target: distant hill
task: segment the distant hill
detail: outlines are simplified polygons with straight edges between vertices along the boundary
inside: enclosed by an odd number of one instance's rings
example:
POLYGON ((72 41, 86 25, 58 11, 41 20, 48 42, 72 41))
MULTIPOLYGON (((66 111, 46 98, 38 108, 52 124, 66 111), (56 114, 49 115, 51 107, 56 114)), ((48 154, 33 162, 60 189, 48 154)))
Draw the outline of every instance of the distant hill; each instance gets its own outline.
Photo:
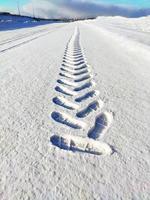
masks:
POLYGON ((63 21, 61 20, 48 20, 44 19, 36 18, 25 16, 21 16, 8 13, 2 12, 0 12, 0 31, 12 30, 15 29, 22 28, 26 28, 42 25, 50 23, 58 22, 58 23, 63 21))
POLYGON ((34 21, 49 21, 50 19, 35 18, 27 16, 22 16, 18 15, 5 12, 0 12, 0 19, 1 23, 3 21, 7 22, 5 21, 10 22, 23 22, 27 20, 31 22, 34 21))
POLYGON ((69 22, 81 20, 92 19, 94 18, 79 18, 73 19, 75 18, 71 19, 64 18, 62 19, 48 19, 32 17, 26 16, 22 16, 13 14, 6 12, 0 12, 0 22, 25 22, 29 21, 27 22, 43 21, 56 21, 69 22))

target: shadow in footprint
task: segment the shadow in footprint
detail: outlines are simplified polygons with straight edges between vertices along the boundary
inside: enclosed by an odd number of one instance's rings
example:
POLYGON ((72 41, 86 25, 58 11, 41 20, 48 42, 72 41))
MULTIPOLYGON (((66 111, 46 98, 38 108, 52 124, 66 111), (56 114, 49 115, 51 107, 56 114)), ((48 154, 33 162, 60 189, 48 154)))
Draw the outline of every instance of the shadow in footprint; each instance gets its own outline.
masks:
POLYGON ((69 52, 74 53, 82 53, 82 50, 79 48, 77 48, 77 49, 73 47, 74 48, 67 48, 64 53, 71 53, 69 52))
POLYGON ((90 75, 86 75, 80 78, 75 80, 75 82, 81 82, 90 78, 92 77, 90 75))
POLYGON ((93 140, 88 138, 84 138, 76 136, 68 135, 61 136, 57 135, 53 135, 50 139, 50 141, 53 145, 65 150, 69 151, 78 152, 86 153, 98 155, 111 155, 113 152, 111 148, 108 144, 101 142, 93 140))
POLYGON ((77 62, 84 61, 84 58, 83 57, 79 58, 75 59, 77 58, 72 59, 65 57, 63 57, 63 61, 70 62, 72 63, 77 62))
POLYGON ((65 67, 65 68, 60 67, 62 68, 59 69, 65 72, 71 73, 72 74, 73 69, 69 69, 65 67))
POLYGON ((94 101, 87 106, 87 107, 76 114, 77 117, 82 118, 86 117, 87 116, 92 112, 98 110, 96 109, 102 108, 104 103, 102 103, 104 102, 100 100, 98 101, 94 101))
POLYGON ((51 114, 52 119, 56 120, 55 121, 68 126, 75 129, 80 129, 82 128, 82 124, 80 123, 83 123, 79 121, 70 117, 70 116, 64 113, 54 112, 51 114))
POLYGON ((60 76, 71 79, 74 79, 74 76, 71 74, 67 72, 63 72, 65 73, 59 73, 60 76))
POLYGON ((83 64, 85 65, 82 65, 79 67, 74 68, 74 70, 78 71, 82 69, 86 69, 87 67, 87 65, 83 64))
POLYGON ((65 56, 64 54, 64 58, 67 59, 67 58, 72 60, 76 59, 74 60, 79 59, 84 59, 83 55, 75 56, 65 56))
POLYGON ((86 69, 80 72, 73 73, 73 75, 78 76, 78 75, 82 75, 90 72, 86 69))
POLYGON ((83 85, 79 87, 74 89, 74 91, 78 91, 76 92, 83 90, 92 86, 93 86, 93 83, 91 82, 87 82, 89 83, 86 83, 83 85))
POLYGON ((89 138, 96 139, 103 136, 107 131, 112 123, 113 119, 113 114, 110 112, 104 112, 100 114, 99 114, 96 118, 94 127, 89 131, 88 136, 89 138))
POLYGON ((73 92, 68 89, 59 87, 60 86, 56 86, 55 89, 56 91, 61 93, 65 95, 71 96, 75 95, 73 92))
MULTIPOLYGON (((71 75, 78 76, 79 75, 83 75, 89 73, 89 70, 85 69, 81 70, 78 72, 76 72, 76 70, 72 68, 69 68, 65 66, 64 68, 64 66, 60 68, 61 72, 62 70, 64 74, 66 71, 68 75, 68 73, 71 75)), ((88 76, 87 74, 86 76, 88 76)), ((80 80, 79 79, 79 81, 80 81, 80 80)))
POLYGON ((75 99, 75 101, 79 103, 89 98, 91 98, 98 95, 100 93, 97 91, 93 91, 95 90, 88 92, 84 95, 75 99))
POLYGON ((64 54, 64 56, 69 57, 70 56, 75 57, 79 56, 83 56, 82 53, 82 52, 75 53, 73 52, 68 52, 64 54))
POLYGON ((54 97, 53 99, 53 103, 55 103, 55 104, 63 107, 70 110, 75 110, 77 107, 77 105, 68 101, 68 100, 63 99, 65 98, 59 97, 54 97))
POLYGON ((74 87, 76 86, 76 83, 63 79, 61 79, 57 80, 58 83, 64 85, 74 87))
POLYGON ((70 69, 76 70, 76 71, 87 68, 87 65, 85 64, 83 64, 77 67, 73 67, 72 65, 68 64, 62 64, 62 66, 70 69))
POLYGON ((86 61, 81 61, 73 64, 74 66, 78 66, 86 63, 84 62, 86 61))

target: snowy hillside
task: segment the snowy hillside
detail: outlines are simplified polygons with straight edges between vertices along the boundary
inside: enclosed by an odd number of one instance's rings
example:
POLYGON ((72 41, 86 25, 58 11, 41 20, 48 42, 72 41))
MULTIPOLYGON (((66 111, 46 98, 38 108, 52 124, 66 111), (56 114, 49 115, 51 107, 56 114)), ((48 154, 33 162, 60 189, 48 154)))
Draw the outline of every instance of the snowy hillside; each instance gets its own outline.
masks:
POLYGON ((33 18, 29 17, 14 15, 12 15, 8 13, 0 13, 0 21, 1 23, 12 22, 16 23, 20 22, 31 21, 29 22, 33 21, 33 18))
POLYGON ((115 17, 98 17, 96 20, 97 22, 102 23, 107 23, 117 28, 121 28, 134 30, 137 31, 150 32, 150 16, 138 18, 126 18, 117 16, 115 17))
POLYGON ((30 17, 14 15, 7 13, 0 13, 0 31, 5 30, 5 31, 15 29, 22 28, 26 28, 42 25, 57 22, 55 21, 60 22, 60 20, 52 20, 38 19, 30 17))
POLYGON ((0 200, 23 200, 27 199, 44 200, 116 200, 149 200, 150 194, 150 139, 149 135, 150 131, 150 46, 150 36, 149 31, 150 17, 131 19, 119 17, 100 17, 96 19, 69 23, 51 23, 41 24, 37 21, 38 26, 28 26, 28 18, 20 22, 13 21, 14 25, 5 16, 0 23, 0 142, 0 200), (17 23, 21 24, 19 29, 17 23))
POLYGON ((114 17, 99 17, 95 20, 93 20, 91 24, 95 25, 95 29, 96 27, 96 26, 100 28, 102 27, 112 33, 114 32, 116 34, 122 38, 122 37, 126 37, 134 41, 137 41, 146 45, 150 45, 149 32, 150 34, 150 16, 138 18, 126 18, 118 16, 114 17))

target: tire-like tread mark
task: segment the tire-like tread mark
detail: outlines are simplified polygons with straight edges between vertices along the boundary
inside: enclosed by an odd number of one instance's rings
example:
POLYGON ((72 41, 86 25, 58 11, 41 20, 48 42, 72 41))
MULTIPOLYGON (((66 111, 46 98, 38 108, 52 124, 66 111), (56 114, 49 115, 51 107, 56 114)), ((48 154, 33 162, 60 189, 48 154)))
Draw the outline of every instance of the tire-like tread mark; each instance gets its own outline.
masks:
POLYGON ((69 45, 65 48, 65 51, 71 51, 69 50, 73 51, 71 50, 77 51, 81 51, 81 46, 80 48, 79 44, 76 43, 75 45, 74 43, 69 45))
POLYGON ((76 50, 81 50, 81 48, 79 44, 78 43, 74 44, 76 43, 71 43, 64 49, 68 51, 73 49, 76 50))
POLYGON ((82 54, 82 51, 80 50, 76 50, 78 51, 71 49, 73 50, 68 50, 64 53, 69 54, 73 54, 71 55, 78 54, 82 54))
POLYGON ((79 70, 87 68, 87 65, 85 64, 80 65, 77 67, 75 67, 69 64, 62 64, 62 66, 73 69, 74 70, 79 70))
POLYGON ((71 74, 67 72, 63 72, 65 73, 59 73, 59 75, 63 77, 68 78, 77 83, 80 82, 87 80, 91 78, 91 75, 84 75, 77 79, 76 80, 76 75, 71 74))
MULTIPOLYGON (((60 70, 60 74, 61 78, 56 81, 61 85, 55 87, 55 90, 63 94, 63 97, 57 96, 53 98, 53 103, 66 109, 70 110, 74 110, 75 117, 63 112, 56 111, 51 114, 52 119, 57 122, 74 129, 82 129, 86 130, 87 124, 80 119, 84 118, 93 113, 94 114, 100 112, 104 104, 104 103, 101 99, 97 100, 97 95, 98 97, 100 91, 90 90, 96 83, 92 81, 91 68, 88 64, 80 46, 79 39, 79 33, 77 28, 74 34, 71 38, 66 47, 61 66, 60 70), (88 99, 90 100, 84 108, 80 109, 81 103, 88 99), (70 102, 72 101, 66 99, 66 95, 73 97, 75 102, 70 102), (85 90, 83 95, 82 91, 85 90)), ((102 137, 106 133, 110 126, 113 120, 113 113, 103 112, 96 117, 94 126, 89 130, 87 138, 69 135, 53 135, 50 139, 51 143, 61 149, 81 152, 93 154, 98 155, 111 155, 115 150, 107 144, 102 142, 96 141, 97 138, 102 137)))
POLYGON ((109 145, 103 142, 97 141, 92 139, 80 137, 79 136, 65 135, 53 135, 50 139, 51 143, 56 146, 62 149, 75 152, 77 151, 80 152, 88 153, 96 155, 110 155, 114 152, 113 151, 109 145))
POLYGON ((83 57, 79 58, 72 58, 72 59, 67 57, 63 57, 63 60, 68 61, 72 63, 82 61, 84 61, 84 58, 83 57))
POLYGON ((67 64, 71 65, 76 66, 84 64, 85 64, 87 63, 83 60, 84 61, 74 62, 74 63, 67 61, 63 61, 63 64, 67 64))
POLYGON ((76 79, 75 78, 75 76, 67 72, 63 72, 65 73, 59 73, 60 76, 71 79, 72 80, 76 79))
POLYGON ((64 58, 66 58, 70 60, 79 59, 80 58, 84 59, 84 56, 82 55, 77 56, 67 55, 68 56, 64 55, 64 58))
POLYGON ((75 66, 85 63, 86 63, 84 59, 80 59, 79 61, 74 60, 76 61, 72 61, 65 59, 64 59, 62 63, 64 63, 65 65, 65 63, 75 66))
POLYGON ((67 67, 61 67, 60 69, 63 71, 70 73, 72 73, 70 74, 76 76, 85 74, 90 73, 90 70, 88 69, 83 69, 76 71, 67 67))
POLYGON ((66 56, 71 56, 75 57, 78 56, 82 56, 82 53, 78 52, 80 53, 68 53, 70 52, 63 54, 66 56))
POLYGON ((102 108, 104 104, 105 103, 101 100, 98 101, 96 100, 91 103, 84 109, 78 112, 76 115, 78 118, 82 118, 86 117, 91 113, 94 111, 95 111, 102 108))
POLYGON ((72 75, 79 76, 77 75, 82 75, 90 72, 90 70, 88 69, 83 69, 85 70, 81 70, 80 72, 76 72, 72 75))
POLYGON ((64 85, 73 87, 77 87, 77 83, 69 81, 65 79, 60 79, 56 81, 59 82, 57 83, 64 85))
POLYGON ((56 86, 55 89, 56 91, 61 93, 65 95, 72 96, 74 96, 78 94, 74 91, 71 91, 71 90, 63 86, 59 87, 61 86, 56 86))
POLYGON ((87 80, 91 78, 91 75, 84 75, 84 76, 78 79, 75 79, 74 82, 81 82, 87 80))
POLYGON ((71 73, 72 76, 74 72, 74 70, 72 69, 70 69, 66 67, 61 67, 60 70, 66 72, 71 73))
POLYGON ((83 69, 88 68, 86 64, 84 64, 79 66, 75 68, 73 69, 75 70, 79 70, 83 69))
POLYGON ((90 81, 86 83, 81 86, 74 89, 75 92, 78 92, 88 88, 92 87, 95 83, 91 81, 90 81))
POLYGON ((86 127, 86 124, 83 122, 82 122, 79 120, 73 118, 69 115, 65 113, 53 112, 51 115, 52 119, 55 120, 55 121, 68 126, 75 129, 81 129, 86 127))
POLYGON ((75 101, 79 103, 84 102, 82 101, 89 99, 87 98, 92 98, 99 95, 99 91, 91 90, 93 91, 88 92, 82 96, 75 99, 75 101))
POLYGON ((54 97, 53 99, 53 103, 55 103, 55 104, 63 107, 70 110, 74 110, 79 108, 79 105, 76 104, 69 101, 62 97, 54 97))
POLYGON ((113 118, 113 113, 111 112, 104 112, 100 114, 99 114, 96 118, 94 127, 88 132, 88 137, 94 139, 96 139, 103 136, 108 130, 109 129, 111 124, 112 124, 113 118))

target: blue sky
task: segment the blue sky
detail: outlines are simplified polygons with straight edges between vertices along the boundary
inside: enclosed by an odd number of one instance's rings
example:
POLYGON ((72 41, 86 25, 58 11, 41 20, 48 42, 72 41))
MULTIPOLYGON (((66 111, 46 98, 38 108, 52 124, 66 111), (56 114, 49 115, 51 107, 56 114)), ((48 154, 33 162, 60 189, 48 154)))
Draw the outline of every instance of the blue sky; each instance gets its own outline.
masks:
POLYGON ((150 0, 0 0, 0 11, 7 11, 15 13, 17 13, 17 1, 19 1, 20 8, 23 15, 32 15, 33 11, 33 6, 35 11, 38 16, 46 18, 71 17, 79 17, 105 15, 112 15, 133 16, 141 16, 145 15, 150 14, 150 0))
MULTIPOLYGON (((93 3, 91 2, 95 3, 94 2, 105 4, 118 5, 129 6, 143 8, 150 8, 150 0, 92 0, 89 2, 93 3)), ((0 0, 0 6, 5 7, 12 8, 16 6, 16 4, 17 0, 0 0)), ((20 4, 23 4, 24 5, 32 1, 33 0, 19 0, 20 4)), ((61 3, 61 0, 55 0, 55 1, 59 2, 60 1, 61 3)), ((37 1, 39 0, 34 0, 35 4, 36 2, 37 1)), ((52 2, 54 2, 54 0, 50 0, 52 2)), ((87 0, 88 2, 90 1, 88 0, 87 0)), ((80 0, 78 0, 76 0, 78 1, 80 0)), ((81 0, 82 1, 84 0, 81 0)))
MULTIPOLYGON (((0 0, 0 6, 4 7, 8 7, 11 8, 16 6, 17 0, 0 0)), ((20 3, 25 4, 29 2, 31 0, 19 0, 20 3)))

